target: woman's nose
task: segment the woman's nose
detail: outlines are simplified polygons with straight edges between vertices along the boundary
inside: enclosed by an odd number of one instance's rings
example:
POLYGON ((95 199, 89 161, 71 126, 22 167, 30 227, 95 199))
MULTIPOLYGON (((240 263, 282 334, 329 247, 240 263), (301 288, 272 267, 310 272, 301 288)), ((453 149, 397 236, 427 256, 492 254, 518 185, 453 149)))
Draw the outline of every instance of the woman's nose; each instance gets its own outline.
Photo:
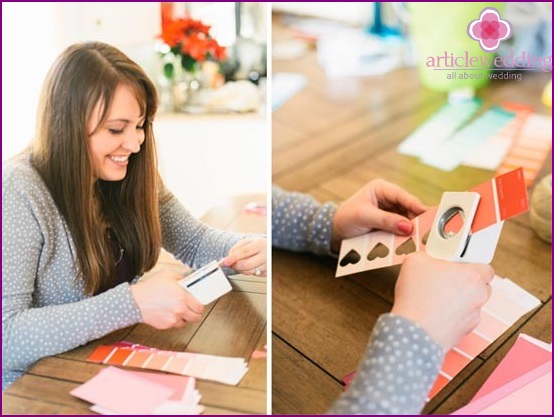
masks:
POLYGON ((122 143, 122 147, 127 150, 133 153, 138 153, 140 150, 140 146, 142 142, 140 134, 134 131, 126 135, 124 142, 122 143))

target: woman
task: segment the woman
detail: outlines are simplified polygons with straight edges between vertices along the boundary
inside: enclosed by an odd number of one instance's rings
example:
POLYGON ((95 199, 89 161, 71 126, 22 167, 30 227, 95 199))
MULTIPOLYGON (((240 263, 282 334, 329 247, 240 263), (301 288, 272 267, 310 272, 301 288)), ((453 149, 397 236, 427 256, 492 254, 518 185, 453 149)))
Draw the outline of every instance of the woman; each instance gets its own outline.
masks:
MULTIPOLYGON (((419 413, 438 374, 446 352, 457 344, 459 340, 478 325, 481 308, 490 296, 489 283, 495 273, 489 265, 461 264, 433 259, 423 253, 414 253, 405 258, 396 284, 394 302, 391 313, 381 315, 375 326, 364 357, 353 383, 328 412, 332 414, 412 414, 419 413)), ((331 255, 338 253, 341 240, 379 229, 401 235, 410 235, 412 231, 411 219, 428 209, 418 199, 398 186, 382 180, 370 182, 340 205, 330 203, 320 204, 306 194, 285 191, 273 186, 272 199, 272 244, 285 249, 331 255)))
POLYGON ((182 276, 166 270, 157 273, 147 280, 137 283, 138 277, 153 267, 162 246, 182 262, 196 268, 216 258, 237 272, 264 276, 266 269, 265 240, 212 229, 194 219, 163 185, 158 175, 152 123, 157 107, 157 94, 154 86, 140 67, 117 49, 106 44, 90 42, 71 46, 60 55, 47 76, 39 104, 35 139, 28 150, 17 160, 3 168, 2 183, 2 252, 2 385, 4 389, 32 364, 41 358, 71 349, 123 327, 142 322, 160 329, 182 326, 200 320, 203 306, 176 283, 182 276))

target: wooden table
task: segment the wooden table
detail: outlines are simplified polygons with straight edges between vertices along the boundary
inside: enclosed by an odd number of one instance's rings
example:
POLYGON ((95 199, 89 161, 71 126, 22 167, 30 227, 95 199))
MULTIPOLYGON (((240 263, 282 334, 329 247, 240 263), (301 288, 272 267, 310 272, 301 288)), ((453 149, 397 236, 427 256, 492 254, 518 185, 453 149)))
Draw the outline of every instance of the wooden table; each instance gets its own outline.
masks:
MULTIPOLYGON (((141 324, 122 329, 72 351, 42 359, 4 393, 2 401, 2 414, 94 414, 89 410, 90 404, 70 395, 71 390, 97 374, 104 365, 87 362, 86 359, 99 344, 110 344, 124 340, 161 349, 227 356, 244 357, 248 362, 249 370, 238 386, 231 386, 209 381, 197 380, 197 388, 202 396, 201 403, 205 408, 205 414, 265 414, 267 406, 266 391, 267 359, 250 359, 254 350, 262 350, 266 342, 266 278, 237 275, 231 278, 233 291, 206 307, 202 322, 184 328, 160 331, 141 324)), ((249 233, 266 233, 266 215, 245 213, 244 208, 247 203, 253 201, 265 204, 265 196, 252 195, 232 198, 215 207, 203 217, 204 221, 215 227, 249 233)), ((187 268, 163 253, 156 268, 172 268, 180 271, 187 268)))
MULTIPOLYGON (((422 89, 415 69, 402 69, 386 75, 369 78, 351 78, 338 81, 328 80, 317 62, 313 47, 305 56, 292 61, 273 61, 273 73, 290 72, 307 74, 308 86, 273 113, 273 181, 286 189, 307 192, 321 201, 341 201, 372 179, 383 178, 404 187, 430 205, 437 205, 443 191, 464 191, 492 177, 491 171, 460 167, 449 174, 422 164, 415 158, 398 154, 395 147, 446 102, 446 95, 422 89)), ((386 268, 335 279, 336 260, 273 249, 272 302, 272 401, 274 414, 322 414, 344 390, 340 379, 357 368, 376 320, 380 314, 390 311, 398 267, 386 268)), ((492 265, 498 275, 509 278, 541 300, 541 306, 520 320, 460 373, 424 408, 423 413, 450 413, 468 402, 514 343, 518 333, 524 332, 547 342, 551 342, 551 246, 538 239, 529 226, 529 216, 525 214, 506 222, 492 265)), ((498 81, 478 93, 487 106, 508 100, 535 106, 538 113, 552 113, 539 102, 540 94, 551 74, 524 74, 522 81, 498 81)), ((274 18, 273 42, 292 38, 292 34, 274 18)), ((551 155, 538 178, 551 171, 551 155)))

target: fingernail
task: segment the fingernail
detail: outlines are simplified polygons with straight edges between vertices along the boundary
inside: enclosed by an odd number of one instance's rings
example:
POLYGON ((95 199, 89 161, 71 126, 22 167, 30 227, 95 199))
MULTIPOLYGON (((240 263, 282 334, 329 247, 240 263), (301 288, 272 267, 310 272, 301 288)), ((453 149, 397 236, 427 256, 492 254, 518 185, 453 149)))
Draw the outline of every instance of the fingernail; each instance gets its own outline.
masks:
POLYGON ((407 221, 402 221, 397 224, 398 231, 399 230, 401 233, 406 234, 410 234, 412 230, 412 223, 407 221))

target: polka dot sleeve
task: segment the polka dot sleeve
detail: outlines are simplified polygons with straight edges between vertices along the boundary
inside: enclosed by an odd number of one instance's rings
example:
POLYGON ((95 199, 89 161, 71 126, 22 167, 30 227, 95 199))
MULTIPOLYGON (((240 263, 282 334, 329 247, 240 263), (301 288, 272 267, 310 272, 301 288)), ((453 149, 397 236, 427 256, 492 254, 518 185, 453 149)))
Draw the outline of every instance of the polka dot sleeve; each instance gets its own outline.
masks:
POLYGON ((330 247, 332 230, 331 225, 336 209, 336 205, 329 203, 321 204, 308 195, 296 192, 286 192, 274 185, 272 192, 272 245, 280 248, 297 251, 307 251, 318 254, 331 255, 330 247))
MULTIPOLYGON (((195 218, 170 192, 166 190, 160 208, 162 232, 162 244, 164 248, 182 262, 196 269, 214 260, 220 260, 228 254, 230 248, 240 240, 250 236, 209 227, 195 218)), ((226 273, 233 273, 232 269, 224 268, 226 273)))
POLYGON ((436 342, 420 327, 405 318, 385 313, 378 320, 371 337, 364 359, 352 384, 333 406, 329 412, 331 414, 419 414, 425 404, 426 398, 439 372, 445 353, 441 345, 436 342))

